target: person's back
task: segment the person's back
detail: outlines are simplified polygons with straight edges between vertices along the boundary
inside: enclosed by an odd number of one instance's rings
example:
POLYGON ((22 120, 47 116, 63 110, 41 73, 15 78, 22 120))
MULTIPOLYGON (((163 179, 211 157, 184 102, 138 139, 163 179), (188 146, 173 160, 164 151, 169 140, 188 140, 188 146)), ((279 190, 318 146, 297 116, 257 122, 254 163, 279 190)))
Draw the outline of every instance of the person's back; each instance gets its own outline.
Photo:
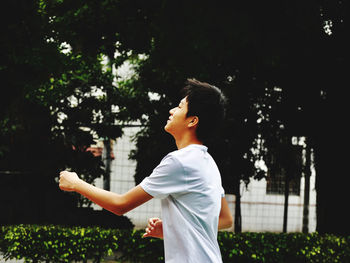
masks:
POLYGON ((148 193, 154 197, 162 199, 162 213, 165 255, 166 263, 177 262, 196 262, 200 263, 205 262, 222 262, 220 251, 217 241, 217 237, 219 217, 221 206, 221 199, 224 193, 221 183, 221 179, 219 171, 214 161, 208 152, 206 146, 196 144, 192 144, 186 147, 168 154, 154 170, 152 174, 143 180, 141 187, 148 193))

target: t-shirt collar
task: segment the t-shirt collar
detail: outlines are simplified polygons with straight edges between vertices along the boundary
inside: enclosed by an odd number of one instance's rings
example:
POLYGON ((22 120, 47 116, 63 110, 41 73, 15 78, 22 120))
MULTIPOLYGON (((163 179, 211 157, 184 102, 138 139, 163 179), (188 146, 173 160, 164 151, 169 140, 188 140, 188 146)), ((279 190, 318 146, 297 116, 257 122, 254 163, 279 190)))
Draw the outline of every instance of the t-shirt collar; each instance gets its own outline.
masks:
POLYGON ((191 144, 183 148, 184 149, 190 147, 194 147, 202 150, 206 152, 207 152, 208 148, 207 146, 199 144, 191 144))

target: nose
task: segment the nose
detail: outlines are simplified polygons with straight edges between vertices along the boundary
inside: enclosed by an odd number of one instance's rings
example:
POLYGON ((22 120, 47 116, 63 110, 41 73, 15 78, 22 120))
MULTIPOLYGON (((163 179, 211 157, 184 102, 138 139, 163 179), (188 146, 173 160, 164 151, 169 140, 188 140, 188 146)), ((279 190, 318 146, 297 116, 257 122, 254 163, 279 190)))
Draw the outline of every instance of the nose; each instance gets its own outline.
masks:
POLYGON ((175 110, 175 108, 173 108, 169 110, 169 112, 172 116, 175 110))

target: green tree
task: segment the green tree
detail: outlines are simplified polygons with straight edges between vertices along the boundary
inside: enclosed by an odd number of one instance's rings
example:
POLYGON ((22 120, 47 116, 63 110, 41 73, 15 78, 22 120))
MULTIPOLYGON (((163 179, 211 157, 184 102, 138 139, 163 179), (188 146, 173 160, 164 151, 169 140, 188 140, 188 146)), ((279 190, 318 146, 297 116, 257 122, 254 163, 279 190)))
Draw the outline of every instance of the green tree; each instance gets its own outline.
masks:
MULTIPOLYGON (((94 132, 103 137, 116 136, 120 130, 115 124, 115 120, 129 121, 139 119, 145 126, 137 138, 137 150, 132 153, 132 158, 137 159, 136 183, 148 175, 164 154, 175 148, 171 137, 161 129, 168 117, 168 110, 180 99, 178 92, 187 77, 194 77, 221 87, 229 98, 228 118, 219 140, 208 148, 218 161, 226 190, 240 198, 239 185, 242 180, 247 183, 252 178, 262 178, 266 175, 255 166, 255 161, 263 159, 269 165, 267 157, 288 146, 289 140, 284 146, 275 144, 293 136, 305 136, 314 153, 317 173, 318 232, 349 233, 346 217, 334 204, 342 198, 343 175, 346 171, 345 155, 341 154, 347 134, 344 126, 346 69, 346 62, 348 19, 348 3, 340 1, 282 2, 276 0, 265 2, 221 2, 203 1, 199 3, 192 1, 125 1, 121 0, 79 1, 58 0, 27 3, 19 1, 20 5, 9 3, 5 10, 13 12, 12 19, 3 24, 1 34, 10 36, 1 42, 2 51, 0 72, 3 85, 9 88, 9 96, 2 97, 1 128, 3 143, 0 150, 4 157, 10 153, 10 137, 22 125, 9 115, 20 109, 26 99, 45 107, 52 124, 46 126, 47 133, 51 136, 52 128, 58 145, 70 148, 72 144, 84 148, 90 141, 94 132), (117 79, 117 85, 113 85, 112 69, 119 66, 129 58, 137 64, 134 78, 127 80, 117 79), (99 98, 86 97, 85 93, 91 93, 91 87, 103 88, 105 94, 99 98), (58 51, 66 41, 73 50, 65 55, 58 51), (106 71, 100 69, 102 54, 108 57, 108 65, 106 71), (160 100, 149 100, 148 92, 159 93, 160 100), (92 112, 100 112, 104 116, 97 120, 92 120, 92 112), (57 123, 57 116, 63 113, 67 116, 62 123, 57 123), (75 106, 68 106, 72 95, 79 103, 75 106), (111 104, 118 105, 118 110, 113 113, 111 104), (139 53, 147 56, 146 60, 139 60, 139 53), (44 103, 52 99, 54 107, 44 103), (19 72, 23 72, 23 78, 16 78, 19 72), (110 127, 112 132, 106 132, 105 126, 110 127)), ((69 155, 63 154, 62 161, 69 155)))
MULTIPOLYGON (((1 24, 1 33, 7 37, 1 39, 1 58, 0 73, 2 84, 7 90, 1 97, 0 126, 0 160, 1 170, 5 170, 44 175, 49 182, 58 177, 58 172, 63 169, 73 169, 87 181, 92 183, 95 178, 106 175, 104 165, 100 157, 95 157, 88 149, 96 138, 115 139, 122 134, 120 122, 137 118, 139 113, 137 108, 130 106, 136 101, 136 92, 122 87, 124 83, 114 78, 113 69, 127 60, 137 61, 138 56, 126 53, 131 50, 118 47, 116 32, 99 31, 98 25, 91 21, 95 6, 92 2, 88 5, 84 2, 69 5, 68 1, 36 1, 32 2, 22 1, 5 1, 6 9, 8 20, 1 24), (119 50, 120 55, 115 58, 114 53, 119 50), (108 61, 107 65, 103 65, 103 61, 108 61)), ((111 6, 107 5, 96 19, 105 19, 113 21, 112 17, 114 13, 106 12, 111 6)))
POLYGON ((148 127, 138 137, 138 147, 133 156, 138 162, 136 177, 137 182, 150 173, 152 168, 159 162, 162 155, 172 149, 171 139, 160 130, 167 117, 169 107, 179 99, 177 94, 186 77, 194 77, 214 84, 224 89, 230 100, 227 126, 222 147, 215 148, 219 143, 209 148, 220 164, 227 192, 239 195, 237 188, 241 180, 248 182, 251 177, 262 178, 265 174, 255 167, 255 161, 262 158, 267 162, 268 153, 283 154, 278 150, 287 147, 292 136, 307 136, 308 145, 313 148, 316 158, 318 202, 318 223, 317 230, 321 232, 348 233, 349 229, 345 223, 343 211, 332 204, 342 199, 339 183, 343 181, 341 175, 346 171, 345 162, 335 153, 341 153, 341 146, 346 140, 341 117, 344 110, 343 87, 346 79, 345 67, 347 16, 348 5, 343 2, 295 2, 283 3, 278 1, 239 3, 214 3, 206 1, 200 3, 179 1, 160 1, 158 7, 151 12, 156 16, 150 14, 149 27, 152 37, 152 47, 147 53, 150 57, 140 68, 139 83, 146 89, 160 94, 161 99, 153 103, 154 107, 149 113, 148 127), (252 153, 250 149, 258 147, 259 142, 261 151, 257 154, 252 153), (286 146, 275 144, 287 136, 286 146), (273 110, 266 116, 266 108, 273 110), (328 178, 332 174, 332 183, 328 178))

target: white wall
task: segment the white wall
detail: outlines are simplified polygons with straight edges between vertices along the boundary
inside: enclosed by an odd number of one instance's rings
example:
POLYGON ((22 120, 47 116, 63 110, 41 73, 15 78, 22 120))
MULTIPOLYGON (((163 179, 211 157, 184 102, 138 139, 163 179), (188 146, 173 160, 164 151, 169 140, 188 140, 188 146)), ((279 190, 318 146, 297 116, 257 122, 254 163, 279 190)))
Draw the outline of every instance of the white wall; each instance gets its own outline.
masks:
MULTIPOLYGON (((258 232, 263 231, 278 232, 282 232, 283 223, 284 195, 266 195, 266 180, 255 181, 250 182, 247 189, 242 183, 241 190, 242 196, 241 201, 242 223, 242 231, 251 231, 258 232)), ((136 163, 128 159, 129 154, 131 149, 135 147, 133 142, 131 142, 131 137, 140 129, 137 127, 126 127, 122 138, 118 138, 113 148, 115 158, 112 162, 111 173, 111 190, 120 193, 124 193, 135 186, 134 179, 134 175, 136 163)), ((288 219, 287 232, 302 232, 302 226, 303 205, 304 191, 304 177, 301 181, 300 197, 291 195, 289 198, 288 219)), ((145 228, 148 218, 153 217, 161 217, 160 201, 156 199, 152 200, 131 211, 126 214, 134 224, 136 228, 145 228)), ((314 232, 316 228, 316 202, 315 179, 315 175, 313 172, 310 181, 309 229, 309 232, 314 232)), ((226 195, 232 214, 234 214, 235 202, 235 195, 226 195)), ((96 182, 97 185, 102 185, 102 180, 96 182)))

